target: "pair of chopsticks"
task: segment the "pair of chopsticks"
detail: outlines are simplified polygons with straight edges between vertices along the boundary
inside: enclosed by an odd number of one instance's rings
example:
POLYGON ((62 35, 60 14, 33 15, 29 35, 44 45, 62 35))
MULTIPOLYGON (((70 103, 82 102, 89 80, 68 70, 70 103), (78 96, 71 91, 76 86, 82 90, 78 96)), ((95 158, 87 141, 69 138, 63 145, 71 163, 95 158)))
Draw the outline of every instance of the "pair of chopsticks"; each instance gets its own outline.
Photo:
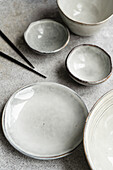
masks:
POLYGON ((11 61, 16 64, 19 65, 24 68, 32 72, 33 72, 38 75, 44 78, 45 78, 47 77, 42 74, 36 71, 35 68, 30 62, 23 54, 9 39, 0 29, 0 36, 4 39, 7 44, 9 44, 9 45, 19 56, 20 54, 20 58, 21 57, 25 60, 23 61, 27 61, 26 62, 29 66, 26 65, 17 60, 6 54, 1 51, 0 52, 0 56, 4 57, 4 58, 9 60, 10 61, 11 61))

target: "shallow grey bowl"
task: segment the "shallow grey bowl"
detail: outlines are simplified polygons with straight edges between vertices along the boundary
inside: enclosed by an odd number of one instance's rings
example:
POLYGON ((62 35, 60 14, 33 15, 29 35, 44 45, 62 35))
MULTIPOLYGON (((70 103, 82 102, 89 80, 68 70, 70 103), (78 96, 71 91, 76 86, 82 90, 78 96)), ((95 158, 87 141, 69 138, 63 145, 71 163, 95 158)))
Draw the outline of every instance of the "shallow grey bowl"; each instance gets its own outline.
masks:
POLYGON ((99 84, 107 80, 110 76, 112 72, 112 66, 111 57, 101 48, 97 46, 88 44, 82 44, 84 45, 80 45, 74 48, 68 55, 65 64, 66 62, 66 67, 70 76, 77 82, 83 85, 94 85, 99 84))
POLYGON ((38 21, 37 21, 30 24, 28 28, 24 34, 24 36, 25 40, 29 47, 30 47, 37 52, 45 54, 50 53, 54 53, 59 51, 65 47, 68 43, 70 38, 70 34, 67 28, 65 27, 61 24, 55 21, 48 19, 43 19, 38 21))

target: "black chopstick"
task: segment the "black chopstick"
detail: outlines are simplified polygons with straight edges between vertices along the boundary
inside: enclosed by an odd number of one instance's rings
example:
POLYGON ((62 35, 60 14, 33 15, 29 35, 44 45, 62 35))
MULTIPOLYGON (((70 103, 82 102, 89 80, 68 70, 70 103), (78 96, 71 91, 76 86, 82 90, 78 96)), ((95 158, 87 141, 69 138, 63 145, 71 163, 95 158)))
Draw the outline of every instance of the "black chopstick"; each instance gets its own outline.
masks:
POLYGON ((32 72, 33 72, 38 75, 44 78, 45 78, 47 77, 43 75, 30 67, 22 63, 15 59, 4 53, 0 51, 0 56, 4 57, 4 58, 9 60, 18 65, 19 65, 24 68, 32 72))
POLYGON ((13 44, 5 34, 0 30, 0 34, 3 39, 9 44, 12 49, 26 61, 26 63, 28 63, 30 67, 31 66, 33 68, 35 67, 29 62, 31 61, 28 61, 28 60, 17 47, 13 44))

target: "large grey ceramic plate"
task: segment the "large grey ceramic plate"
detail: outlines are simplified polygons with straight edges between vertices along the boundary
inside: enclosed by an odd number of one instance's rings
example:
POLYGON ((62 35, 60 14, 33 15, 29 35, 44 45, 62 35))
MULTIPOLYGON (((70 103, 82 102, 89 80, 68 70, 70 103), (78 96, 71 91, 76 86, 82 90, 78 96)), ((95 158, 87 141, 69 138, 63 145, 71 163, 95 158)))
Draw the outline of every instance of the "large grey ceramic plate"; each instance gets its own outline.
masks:
POLYGON ((39 84, 34 84, 21 89, 13 94, 7 103, 4 109, 3 114, 2 120, 3 130, 6 137, 12 146, 22 153, 33 158, 40 159, 54 159, 62 157, 67 155, 71 153, 77 146, 82 140, 82 134, 85 121, 87 114, 87 110, 85 105, 79 96, 75 92, 68 88, 62 85, 54 83, 37 83, 39 84))

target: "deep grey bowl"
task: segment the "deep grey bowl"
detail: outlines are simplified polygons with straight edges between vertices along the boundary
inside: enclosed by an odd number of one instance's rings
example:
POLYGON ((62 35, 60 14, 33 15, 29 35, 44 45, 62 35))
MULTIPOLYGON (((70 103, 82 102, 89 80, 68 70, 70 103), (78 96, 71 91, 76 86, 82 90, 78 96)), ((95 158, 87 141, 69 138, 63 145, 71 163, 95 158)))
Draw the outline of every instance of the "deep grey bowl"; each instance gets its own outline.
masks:
POLYGON ((83 85, 88 86, 96 85, 104 82, 111 76, 112 72, 112 63, 110 55, 104 50, 101 48, 95 45, 87 44, 81 44, 72 49, 70 53, 68 55, 65 62, 66 66, 66 68, 71 78, 72 78, 77 82, 83 85))

